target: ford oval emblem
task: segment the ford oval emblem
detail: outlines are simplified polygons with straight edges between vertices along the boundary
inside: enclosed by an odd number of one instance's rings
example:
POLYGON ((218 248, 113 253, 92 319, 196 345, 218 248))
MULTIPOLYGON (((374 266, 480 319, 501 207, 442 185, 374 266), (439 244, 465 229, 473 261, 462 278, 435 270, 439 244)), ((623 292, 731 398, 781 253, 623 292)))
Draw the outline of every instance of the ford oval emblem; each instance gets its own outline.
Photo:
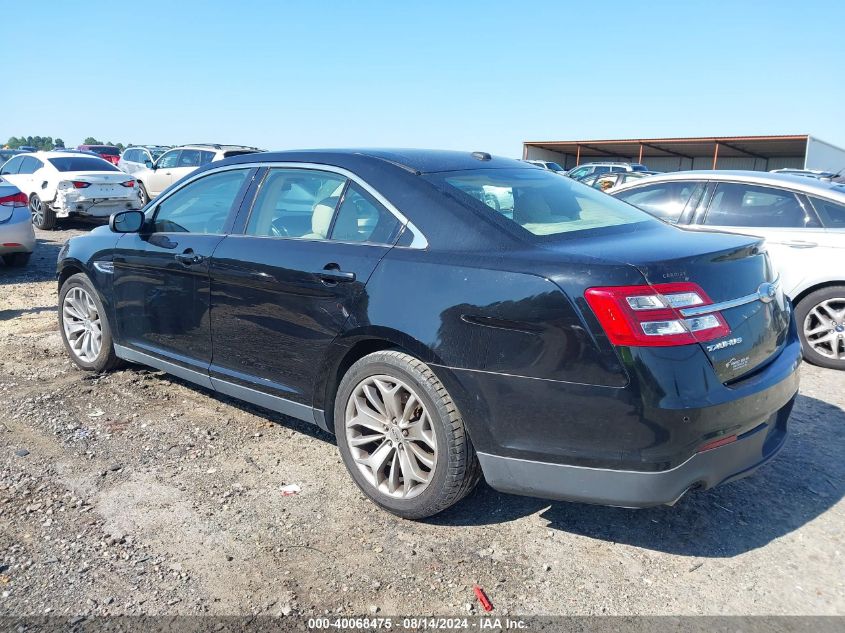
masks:
POLYGON ((768 282, 763 282, 758 288, 757 295, 758 293, 759 300, 765 303, 769 303, 775 298, 777 290, 775 285, 768 282))

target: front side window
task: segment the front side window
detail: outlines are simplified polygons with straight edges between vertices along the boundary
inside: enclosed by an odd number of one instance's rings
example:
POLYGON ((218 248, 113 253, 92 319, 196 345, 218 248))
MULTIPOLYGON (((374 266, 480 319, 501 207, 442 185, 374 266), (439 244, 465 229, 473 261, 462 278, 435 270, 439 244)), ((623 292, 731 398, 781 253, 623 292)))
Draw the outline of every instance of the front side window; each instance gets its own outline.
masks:
POLYGON ((698 183, 691 181, 668 181, 621 191, 614 196, 625 201, 662 220, 674 223, 678 221, 698 183))
POLYGON ((256 197, 245 232, 249 235, 311 239, 327 239, 335 212, 346 182, 344 177, 333 173, 314 170, 281 168, 269 170, 256 197))
POLYGON ((375 243, 380 244, 390 244, 394 242, 401 225, 398 219, 358 185, 354 183, 350 183, 345 192, 329 235, 332 240, 375 243))
POLYGON ((845 228, 845 204, 819 198, 812 197, 811 201, 814 207, 821 218, 823 225, 828 228, 845 228))
POLYGON ((208 175, 188 183, 160 202, 156 207, 153 224, 153 232, 185 232, 203 234, 221 234, 225 223, 243 185, 249 170, 239 169, 220 172, 208 175))
POLYGON ((158 164, 158 168, 173 168, 177 166, 179 159, 179 155, 182 150, 173 150, 162 155, 158 164))
POLYGON ((802 228, 812 225, 812 220, 807 215, 794 193, 769 187, 738 183, 718 183, 704 221, 705 225, 780 228, 802 228))
POLYGON ((536 236, 554 236, 592 229, 599 229, 616 226, 656 222, 649 215, 631 206, 575 181, 563 178, 551 172, 527 169, 483 169, 428 174, 424 178, 473 209, 496 212, 515 225, 536 236), (488 194, 493 189, 498 191, 500 200, 504 191, 512 202, 512 209, 500 204, 498 209, 488 194))
POLYGON ((591 168, 587 167, 583 167, 578 169, 577 169, 569 174, 571 178, 578 180, 584 177, 590 173, 591 168))

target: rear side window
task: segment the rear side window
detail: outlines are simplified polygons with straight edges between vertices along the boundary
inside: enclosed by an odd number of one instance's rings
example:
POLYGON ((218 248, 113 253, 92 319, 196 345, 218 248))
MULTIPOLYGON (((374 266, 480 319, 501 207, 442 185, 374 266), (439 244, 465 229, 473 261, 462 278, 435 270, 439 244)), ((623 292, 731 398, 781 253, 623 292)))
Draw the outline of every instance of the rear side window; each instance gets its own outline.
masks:
POLYGON ((717 226, 738 226, 768 228, 803 228, 813 225, 813 220, 805 212, 798 199, 794 193, 769 187, 738 183, 718 183, 703 224, 717 226))
POLYGON ((121 171, 113 165, 103 159, 91 156, 68 156, 59 158, 49 158, 48 160, 59 172, 90 171, 121 171))
POLYGON ((205 165, 213 161, 215 156, 214 152, 208 151, 200 151, 200 164, 205 165))
POLYGON ((343 197, 335 220, 330 233, 330 239, 342 241, 377 243, 381 244, 391 244, 395 239, 400 228, 400 224, 397 218, 380 204, 368 193, 354 183, 350 183, 343 197))
POLYGON ((830 228, 845 228, 845 204, 830 201, 819 198, 812 197, 811 200, 814 207, 821 219, 823 226, 830 228))
POLYGON ((248 169, 239 169, 220 172, 192 181, 163 200, 157 205, 154 217, 154 232, 185 232, 203 234, 217 234, 222 233, 226 220, 244 183, 248 169))
POLYGON ((20 167, 23 162, 24 157, 14 157, 5 163, 0 171, 0 175, 14 175, 18 173, 20 167))
POLYGON ((528 233, 537 236, 553 236, 587 230, 639 223, 654 222, 653 218, 633 207, 582 184, 545 170, 521 169, 483 169, 429 174, 424 177, 471 208, 496 212, 528 233))
POLYGON ((198 167, 201 163, 201 152, 197 150, 192 150, 186 149, 181 151, 178 162, 177 167, 198 167))
POLYGON ((271 169, 262 183, 252 209, 245 233, 256 236, 316 239, 328 239, 333 218, 346 182, 345 178, 333 173, 315 170, 295 169, 271 169))
POLYGON ((614 196, 639 208, 662 220, 673 223, 677 223, 698 183, 689 181, 669 181, 635 188, 619 192, 614 196))

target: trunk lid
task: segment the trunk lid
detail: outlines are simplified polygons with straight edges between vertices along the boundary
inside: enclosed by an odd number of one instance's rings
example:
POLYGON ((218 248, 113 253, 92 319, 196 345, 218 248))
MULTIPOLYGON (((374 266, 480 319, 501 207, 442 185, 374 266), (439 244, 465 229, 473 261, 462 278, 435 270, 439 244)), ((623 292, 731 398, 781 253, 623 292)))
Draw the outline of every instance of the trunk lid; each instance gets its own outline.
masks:
POLYGON ((67 179, 72 182, 79 182, 90 183, 87 187, 75 190, 85 198, 131 198, 138 195, 136 187, 126 187, 121 184, 135 179, 132 176, 121 172, 104 172, 100 173, 95 172, 70 175, 67 179))
MULTIPOLYGON (((791 310, 779 284, 761 238, 734 234, 694 232, 664 225, 657 228, 630 232, 626 234, 578 240, 577 248, 582 253, 614 260, 635 267, 650 285, 687 281, 698 284, 714 304, 727 304, 718 311, 730 327, 730 333, 718 339, 698 342, 723 384, 736 380, 762 366, 779 353, 787 339, 791 310)), ((685 317, 696 316, 682 311, 685 317)))

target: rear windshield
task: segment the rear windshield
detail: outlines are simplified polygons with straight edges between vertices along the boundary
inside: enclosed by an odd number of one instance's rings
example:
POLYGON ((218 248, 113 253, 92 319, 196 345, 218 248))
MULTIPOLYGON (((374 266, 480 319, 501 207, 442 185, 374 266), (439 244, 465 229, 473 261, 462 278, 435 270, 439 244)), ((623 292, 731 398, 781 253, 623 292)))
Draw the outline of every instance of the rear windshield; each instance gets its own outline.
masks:
POLYGON ((120 154, 119 150, 115 147, 107 146, 90 146, 87 148, 89 151, 93 151, 99 154, 114 156, 119 156, 120 154))
POLYGON ((68 157, 53 158, 47 159, 59 172, 112 171, 120 171, 110 163, 102 159, 91 156, 66 156, 68 157))
POLYGON ((243 149, 245 150, 231 150, 223 152, 223 157, 226 158, 241 155, 256 153, 258 151, 256 150, 243 149))
POLYGON ((530 169, 482 169, 428 174, 426 178, 470 207, 496 213, 535 236, 553 236, 585 230, 634 224, 657 222, 652 217, 630 205, 571 179, 563 178, 553 172, 530 169))

